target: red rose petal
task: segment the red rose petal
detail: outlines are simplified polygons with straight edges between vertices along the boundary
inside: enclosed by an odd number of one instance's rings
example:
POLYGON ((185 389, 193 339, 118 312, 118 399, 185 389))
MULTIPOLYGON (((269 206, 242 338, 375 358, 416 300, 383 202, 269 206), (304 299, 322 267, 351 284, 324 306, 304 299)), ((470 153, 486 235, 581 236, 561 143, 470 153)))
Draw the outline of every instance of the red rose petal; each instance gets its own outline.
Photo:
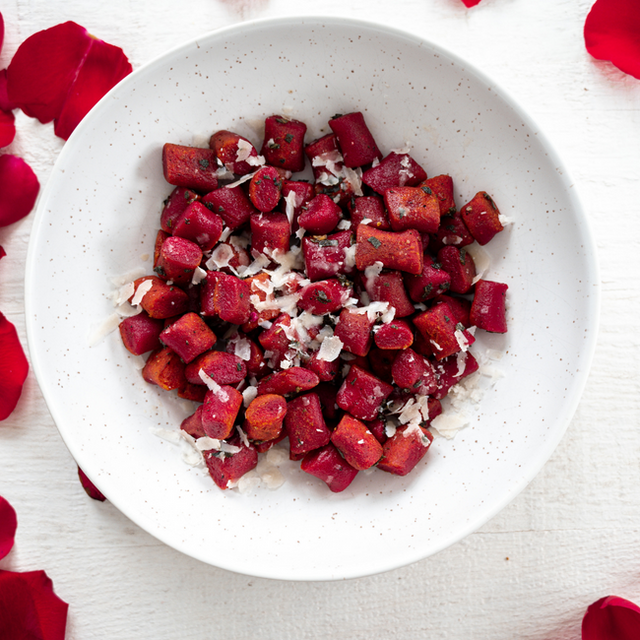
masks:
POLYGON ((82 119, 97 102, 115 85, 133 70, 122 49, 93 38, 91 47, 70 90, 61 112, 55 123, 55 134, 66 140, 82 119))
POLYGON ((33 209, 39 189, 39 182, 33 171, 23 159, 10 154, 5 154, 0 157, 0 192, 2 196, 0 200, 0 227, 11 224, 23 218, 33 209))
POLYGON ((1 11, 0 14, 0 52, 1 52, 3 44, 4 36, 4 21, 1 11))
POLYGON ((637 0, 597 0, 588 15, 584 27, 584 34, 586 49, 595 59, 609 60, 622 71, 640 79, 640 6, 637 0))
POLYGON ((70 21, 36 33, 23 42, 16 52, 7 70, 9 100, 19 107, 28 115, 46 123, 59 116, 70 89, 77 75, 78 70, 90 47, 93 39, 85 29, 76 23, 70 21))
POLYGON ((3 68, 0 72, 0 110, 5 111, 11 111, 16 108, 16 105, 9 101, 7 91, 7 70, 3 68))
POLYGON ((59 598, 53 591, 53 584, 44 571, 36 571, 20 573, 0 570, 0 638, 23 640, 64 640, 68 608, 68 604, 59 598))
POLYGON ((471 7, 478 5, 481 0, 462 0, 466 7, 470 8, 471 7))
POLYGON ((16 129, 15 128, 15 118, 12 112, 0 110, 0 148, 7 146, 12 142, 15 136, 16 129))
POLYGON ((106 498, 89 479, 83 471, 78 466, 78 475, 81 483, 84 489, 88 496, 95 500, 104 501, 106 500, 106 498))
POLYGON ((0 246, 0 259, 6 256, 6 251, 2 248, 4 247, 0 246))
POLYGON ((17 519, 16 512, 7 500, 0 496, 0 560, 9 553, 13 546, 17 527, 17 519))
POLYGON ((4 315, 0 312, 0 421, 6 419, 14 410, 22 391, 23 385, 28 373, 28 364, 14 325, 8 321, 4 315))
POLYGON ((614 596, 610 596, 601 599, 589 606, 583 619, 582 628, 582 640, 637 640, 640 636, 640 608, 630 601, 614 596))

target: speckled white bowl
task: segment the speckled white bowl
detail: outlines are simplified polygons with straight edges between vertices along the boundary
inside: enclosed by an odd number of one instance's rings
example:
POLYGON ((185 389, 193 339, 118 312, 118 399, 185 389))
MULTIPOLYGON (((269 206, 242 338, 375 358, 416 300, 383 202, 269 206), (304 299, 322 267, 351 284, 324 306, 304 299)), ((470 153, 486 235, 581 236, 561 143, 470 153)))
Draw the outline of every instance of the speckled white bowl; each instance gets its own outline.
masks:
POLYGON ((422 39, 378 25, 336 18, 292 18, 248 23, 204 35, 150 63, 129 76, 88 115, 65 146, 40 201, 29 252, 26 282, 27 324, 32 361, 49 409, 73 457, 112 503, 140 527, 180 551, 218 567, 257 576, 296 580, 322 580, 363 576, 402 566, 437 552, 477 529, 519 493, 543 466, 564 434, 584 387, 596 340, 599 295, 595 250, 586 219, 565 167, 537 126, 503 89, 467 62, 422 39), (481 337, 477 349, 495 348, 505 352, 497 366, 504 374, 473 412, 471 424, 452 440, 437 438, 424 461, 405 479, 380 472, 359 475, 348 490, 337 496, 293 465, 284 469, 287 483, 276 491, 219 491, 203 471, 185 465, 177 447, 152 435, 152 427, 176 428, 186 412, 182 402, 146 384, 115 332, 92 348, 87 337, 113 310, 108 297, 113 287, 108 278, 142 266, 141 254, 151 254, 162 202, 170 190, 161 172, 161 147, 164 142, 187 144, 220 128, 236 130, 259 144, 254 122, 284 110, 309 125, 308 140, 327 131, 326 122, 334 113, 362 110, 383 152, 409 144, 429 174, 452 174, 458 206, 484 188, 515 223, 486 246, 494 261, 487 277, 509 283, 509 334, 481 337))

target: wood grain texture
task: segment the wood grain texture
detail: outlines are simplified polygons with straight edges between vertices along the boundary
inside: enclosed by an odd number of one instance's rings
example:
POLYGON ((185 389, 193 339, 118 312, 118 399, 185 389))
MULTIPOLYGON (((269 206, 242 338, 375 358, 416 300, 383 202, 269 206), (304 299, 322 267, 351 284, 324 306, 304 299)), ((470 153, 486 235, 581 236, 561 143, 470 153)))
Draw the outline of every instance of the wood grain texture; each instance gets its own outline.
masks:
MULTIPOLYGON (((4 0, 5 42, 0 68, 5 68, 22 39, 39 30, 72 18, 97 36, 122 47, 136 67, 199 33, 248 19, 316 12, 371 19, 420 34, 473 61, 512 93, 540 124, 570 168, 598 243, 603 290, 601 328, 593 369, 582 402, 559 448, 528 488, 481 530, 434 557, 382 575, 340 583, 291 583, 248 578, 203 565, 157 542, 109 505, 88 500, 78 482, 75 466, 56 430, 31 373, 16 413, 0 425, 0 493, 17 508, 19 525, 16 547, 0 564, 0 568, 15 570, 45 569, 54 582, 57 593, 70 604, 68 640, 249 638, 286 640, 336 637, 469 640, 568 640, 578 638, 582 615, 590 602, 612 593, 640 602, 640 342, 637 331, 640 303, 635 265, 640 241, 640 144, 640 83, 606 63, 591 60, 584 47, 581 30, 592 0, 486 0, 467 11, 459 0, 325 1, 321 4, 291 0, 195 0, 181 6, 169 0, 114 0, 105 4, 78 0, 4 0)), ((0 230, 7 256, 0 262, 0 309, 16 326, 25 345, 23 291, 24 268, 32 218, 0 230)), ((28 160, 44 186, 63 143, 53 136, 52 127, 18 115, 18 138, 7 150, 28 160)))

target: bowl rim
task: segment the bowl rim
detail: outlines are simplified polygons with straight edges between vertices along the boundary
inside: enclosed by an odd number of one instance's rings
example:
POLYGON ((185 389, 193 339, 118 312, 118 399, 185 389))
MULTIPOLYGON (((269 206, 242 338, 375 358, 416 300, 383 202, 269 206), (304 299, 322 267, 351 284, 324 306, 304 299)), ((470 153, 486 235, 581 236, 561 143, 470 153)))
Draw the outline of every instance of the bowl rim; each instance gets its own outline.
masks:
MULTIPOLYGON (((507 88, 473 63, 442 45, 416 33, 376 22, 356 18, 317 14, 262 18, 239 23, 208 31, 175 46, 137 68, 107 93, 82 120, 60 152, 45 186, 39 197, 28 247, 24 279, 25 293, 25 323, 30 360, 42 394, 62 439, 74 460, 82 468, 83 453, 71 442, 67 442, 59 425, 66 421, 53 407, 52 393, 46 383, 48 376, 38 355, 39 348, 33 310, 33 299, 37 279, 36 247, 43 226, 42 222, 58 168, 72 152, 74 139, 91 126, 109 104, 111 95, 134 83, 150 69, 167 61, 206 40, 223 38, 228 35, 259 29, 306 24, 331 25, 364 29, 407 41, 419 47, 427 45, 435 52, 445 57, 491 87, 504 102, 532 129, 559 173, 576 216, 584 227, 585 254, 591 256, 589 302, 584 305, 589 310, 587 324, 589 333, 581 352, 584 364, 574 376, 576 391, 570 398, 562 427, 555 430, 552 438, 545 438, 544 445, 536 450, 535 461, 491 507, 461 528, 453 539, 448 538, 424 551, 418 548, 401 562, 378 562, 372 570, 355 569, 345 570, 338 578, 332 570, 311 575, 280 575, 270 572, 240 570, 222 556, 214 566, 234 572, 269 579, 303 581, 329 581, 370 576, 407 566, 441 551, 462 540, 488 522, 525 489, 550 458, 567 431, 584 392, 593 362, 598 339, 601 308, 601 289, 599 261, 593 228, 571 173, 552 142, 537 122, 507 88)), ((150 530, 145 526, 145 531, 168 546, 207 564, 214 563, 170 540, 160 529, 150 530)), ((132 509, 107 495, 108 500, 131 521, 138 524, 139 520, 132 509)))

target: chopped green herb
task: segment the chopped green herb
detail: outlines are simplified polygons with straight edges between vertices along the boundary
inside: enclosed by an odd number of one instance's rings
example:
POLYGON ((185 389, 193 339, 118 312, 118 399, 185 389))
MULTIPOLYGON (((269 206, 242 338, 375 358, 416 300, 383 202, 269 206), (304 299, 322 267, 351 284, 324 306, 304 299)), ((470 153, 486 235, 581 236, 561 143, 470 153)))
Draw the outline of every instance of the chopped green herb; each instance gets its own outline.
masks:
POLYGON ((316 291, 316 296, 317 300, 321 302, 326 303, 330 302, 329 298, 323 290, 320 289, 316 291))
POLYGON ((456 331, 458 331, 463 332, 465 329, 464 325, 462 323, 458 322, 455 327, 456 331))
POLYGON ((290 121, 289 120, 283 117, 279 116, 275 118, 276 122, 280 124, 286 124, 290 121))
POLYGON ((339 246, 338 240, 326 238, 324 239, 318 239, 312 238, 314 239, 310 240, 321 247, 339 246))
POLYGON ((199 160, 199 164, 202 169, 207 169, 209 166, 210 165, 209 160, 205 159, 207 158, 203 158, 199 160))
POLYGON ((445 215, 452 216, 456 214, 456 208, 454 207, 450 207, 446 213, 445 215))
POLYGON ((464 248, 460 250, 460 263, 463 265, 467 264, 466 263, 466 251, 464 248))
POLYGON ((267 146, 268 146, 269 149, 279 149, 280 147, 280 145, 274 142, 269 142, 267 146))
POLYGON ((422 192, 426 193, 428 195, 432 195, 433 192, 432 191, 428 186, 424 186, 420 188, 424 191, 422 192))
POLYGON ((483 192, 483 197, 489 202, 493 209, 495 209, 497 208, 493 200, 489 194, 485 192, 483 192))
POLYGON ((377 249, 381 246, 382 242, 377 238, 372 236, 372 237, 367 238, 367 239, 373 247, 377 249))
POLYGON ((285 135, 285 138, 284 138, 287 143, 291 143, 293 141, 294 137, 292 134, 289 133, 285 135))

